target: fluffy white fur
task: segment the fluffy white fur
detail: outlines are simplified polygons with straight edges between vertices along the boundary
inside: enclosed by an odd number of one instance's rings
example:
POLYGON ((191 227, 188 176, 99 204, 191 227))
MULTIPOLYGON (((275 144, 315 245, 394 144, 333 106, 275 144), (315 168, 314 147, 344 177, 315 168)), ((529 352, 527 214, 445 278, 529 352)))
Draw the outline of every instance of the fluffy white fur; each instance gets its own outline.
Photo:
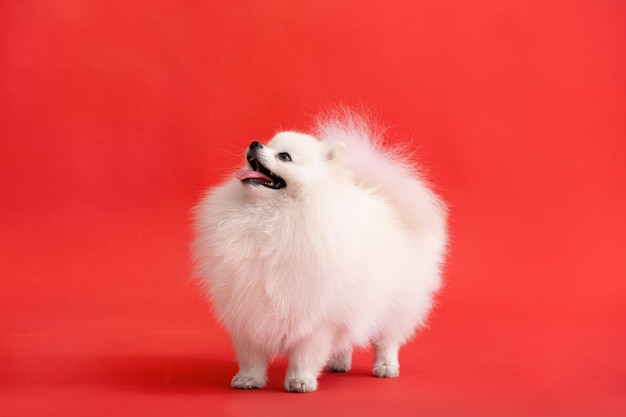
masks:
POLYGON ((257 184, 246 184, 234 178, 211 190, 195 209, 195 240, 193 250, 198 274, 206 285, 217 315, 231 334, 241 368, 232 381, 233 388, 259 388, 265 385, 268 362, 277 355, 286 354, 289 361, 284 385, 287 391, 307 392, 316 390, 318 377, 325 367, 333 371, 349 371, 353 347, 372 345, 376 348, 373 374, 379 377, 399 376, 398 350, 426 320, 435 293, 441 287, 440 271, 447 239, 445 206, 396 150, 384 150, 380 144, 381 135, 373 131, 362 117, 351 116, 320 121, 312 135, 283 131, 259 150, 259 162, 284 179, 287 187, 274 190, 257 184), (282 162, 276 155, 287 151, 293 161, 282 162))

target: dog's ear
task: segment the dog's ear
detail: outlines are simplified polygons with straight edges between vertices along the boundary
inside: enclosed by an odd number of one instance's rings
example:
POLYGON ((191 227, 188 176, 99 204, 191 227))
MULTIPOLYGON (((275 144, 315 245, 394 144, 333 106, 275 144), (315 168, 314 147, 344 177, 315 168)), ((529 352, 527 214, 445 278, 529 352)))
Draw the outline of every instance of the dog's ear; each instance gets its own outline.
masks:
POLYGON ((346 144, 342 142, 338 142, 330 144, 330 148, 328 152, 328 159, 332 164, 337 165, 343 165, 346 157, 346 144))

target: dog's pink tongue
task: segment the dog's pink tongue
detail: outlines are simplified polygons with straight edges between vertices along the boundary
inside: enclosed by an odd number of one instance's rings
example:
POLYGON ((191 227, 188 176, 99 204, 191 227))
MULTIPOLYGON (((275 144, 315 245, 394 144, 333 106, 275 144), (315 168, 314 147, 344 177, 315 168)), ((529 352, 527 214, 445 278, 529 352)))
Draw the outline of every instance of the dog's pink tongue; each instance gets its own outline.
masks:
POLYGON ((235 173, 235 177, 239 180, 251 179, 252 178, 257 179, 264 182, 270 182, 272 181, 269 177, 262 173, 257 171, 249 170, 242 170, 235 173))

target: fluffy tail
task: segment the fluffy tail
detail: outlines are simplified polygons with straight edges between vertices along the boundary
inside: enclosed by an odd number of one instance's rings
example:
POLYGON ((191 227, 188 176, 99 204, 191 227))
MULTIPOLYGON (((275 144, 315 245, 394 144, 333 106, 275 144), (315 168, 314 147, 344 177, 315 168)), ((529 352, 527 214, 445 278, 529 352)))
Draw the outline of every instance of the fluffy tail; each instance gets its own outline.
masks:
POLYGON ((354 172, 358 179, 368 187, 376 187, 398 206, 410 224, 423 232, 434 235, 445 243, 446 229, 446 208, 441 199, 429 188, 417 169, 410 163, 405 151, 399 148, 382 148, 383 131, 372 123, 366 117, 349 110, 343 110, 318 119, 314 135, 323 141, 346 143, 347 168, 354 172))

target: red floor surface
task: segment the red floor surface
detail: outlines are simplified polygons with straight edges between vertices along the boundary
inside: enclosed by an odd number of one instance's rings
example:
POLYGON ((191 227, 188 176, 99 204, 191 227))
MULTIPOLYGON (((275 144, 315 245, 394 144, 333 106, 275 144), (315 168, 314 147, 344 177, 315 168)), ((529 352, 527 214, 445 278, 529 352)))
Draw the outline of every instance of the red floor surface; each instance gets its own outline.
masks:
POLYGON ((491 416, 626 416, 626 9, 622 1, 369 1, 265 2, 16 0, 0 4, 0 416, 315 416, 322 415, 491 416), (189 210, 203 189, 224 177, 240 163, 244 147, 252 140, 266 140, 279 128, 306 128, 318 110, 340 103, 369 106, 389 127, 391 140, 413 143, 429 175, 451 207, 451 245, 445 287, 428 328, 401 352, 402 376, 394 381, 370 378, 371 352, 358 353, 351 374, 322 376, 318 393, 298 395, 281 392, 284 360, 271 367, 269 388, 248 393, 227 388, 236 366, 227 336, 217 325, 189 275, 189 210))

